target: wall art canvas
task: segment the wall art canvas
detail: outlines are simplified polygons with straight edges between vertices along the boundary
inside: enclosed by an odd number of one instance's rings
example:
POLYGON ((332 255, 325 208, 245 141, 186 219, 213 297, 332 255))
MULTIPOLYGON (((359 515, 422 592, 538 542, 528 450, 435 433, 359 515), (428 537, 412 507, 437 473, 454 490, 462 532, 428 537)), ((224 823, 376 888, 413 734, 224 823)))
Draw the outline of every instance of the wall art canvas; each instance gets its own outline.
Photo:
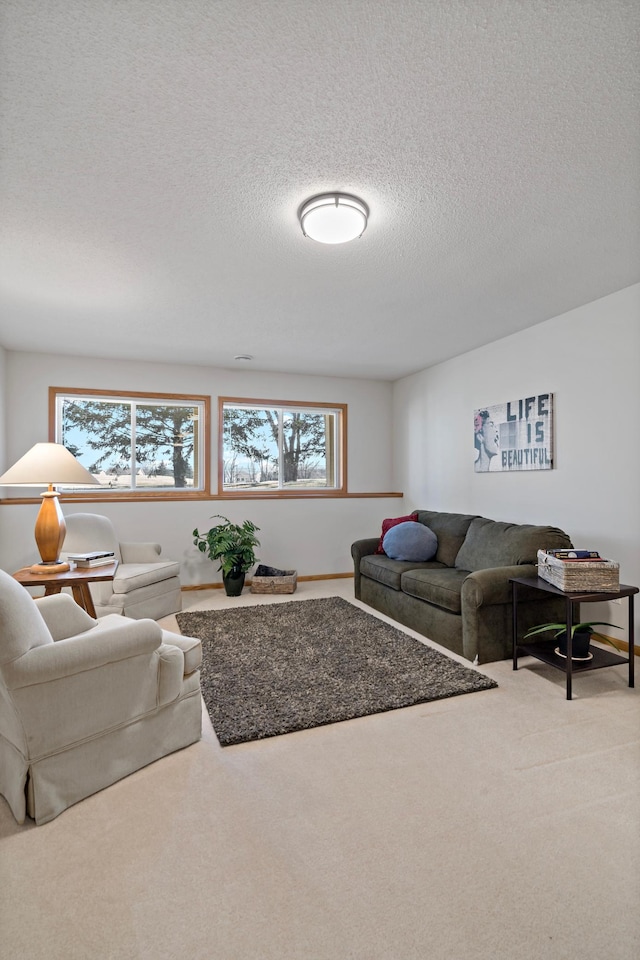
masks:
POLYGON ((553 465, 553 439, 552 424, 553 396, 550 392, 489 406, 479 407, 474 411, 474 430, 475 472, 498 472, 551 469, 553 465))

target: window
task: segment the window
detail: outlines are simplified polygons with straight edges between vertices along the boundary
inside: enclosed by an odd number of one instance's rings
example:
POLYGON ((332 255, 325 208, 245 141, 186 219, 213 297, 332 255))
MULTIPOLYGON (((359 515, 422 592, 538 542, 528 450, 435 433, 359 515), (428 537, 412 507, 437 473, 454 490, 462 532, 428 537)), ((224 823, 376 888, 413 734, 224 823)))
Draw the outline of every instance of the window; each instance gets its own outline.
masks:
MULTIPOLYGON (((135 393, 121 394, 105 391, 50 388, 50 411, 53 439, 63 444, 98 480, 106 493, 125 493, 149 496, 158 495, 186 496, 204 492, 207 486, 207 464, 206 441, 208 426, 209 398, 135 393)), ((96 487, 86 487, 86 493, 102 492, 96 487)))
POLYGON ((301 493, 305 495, 343 493, 346 488, 346 405, 220 398, 220 421, 219 492, 226 493, 284 495, 301 493))

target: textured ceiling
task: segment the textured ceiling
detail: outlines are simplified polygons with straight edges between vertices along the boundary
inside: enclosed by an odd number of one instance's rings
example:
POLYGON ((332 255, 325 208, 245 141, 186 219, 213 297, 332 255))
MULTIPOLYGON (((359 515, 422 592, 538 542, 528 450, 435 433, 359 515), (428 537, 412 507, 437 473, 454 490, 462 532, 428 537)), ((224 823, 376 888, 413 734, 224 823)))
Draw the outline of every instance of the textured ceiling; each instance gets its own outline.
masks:
POLYGON ((634 0, 242 0, 0 0, 0 202, 0 344, 10 349, 233 366, 235 354, 254 354, 252 369, 394 379, 535 324, 640 280, 640 5, 634 0), (371 207, 370 225, 361 239, 342 247, 327 247, 302 237, 296 210, 305 198, 334 188, 357 194, 371 207))

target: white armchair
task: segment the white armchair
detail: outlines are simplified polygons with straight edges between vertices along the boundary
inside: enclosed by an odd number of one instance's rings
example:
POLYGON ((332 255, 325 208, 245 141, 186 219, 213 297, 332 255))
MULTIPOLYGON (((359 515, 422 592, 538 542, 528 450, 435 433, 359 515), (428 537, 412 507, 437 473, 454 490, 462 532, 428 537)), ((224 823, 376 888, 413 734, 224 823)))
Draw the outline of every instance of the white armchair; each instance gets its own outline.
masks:
POLYGON ((146 618, 157 620, 181 610, 180 574, 180 563, 161 558, 161 546, 156 543, 119 542, 111 521, 107 517, 86 513, 68 514, 65 519, 67 530, 62 553, 63 558, 69 553, 96 550, 113 550, 119 563, 115 578, 112 582, 90 583, 90 589, 97 616, 101 617, 110 613, 118 613, 135 619, 146 618))
POLYGON ((150 619, 136 621, 114 614, 95 621, 65 593, 35 600, 8 574, 0 570, 0 793, 5 797, 17 822, 23 823, 26 813, 40 824, 49 821, 71 805, 156 760, 201 738, 200 668, 202 653, 200 640, 167 632, 150 619))

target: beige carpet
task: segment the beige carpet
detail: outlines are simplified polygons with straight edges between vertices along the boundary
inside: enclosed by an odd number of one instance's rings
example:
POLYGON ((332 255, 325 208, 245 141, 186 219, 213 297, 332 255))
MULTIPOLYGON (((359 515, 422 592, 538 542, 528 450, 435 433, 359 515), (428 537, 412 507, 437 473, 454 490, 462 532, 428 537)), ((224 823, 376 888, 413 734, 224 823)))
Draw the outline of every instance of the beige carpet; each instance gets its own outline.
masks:
MULTIPOLYGON (((624 667, 598 671, 574 680, 576 700, 565 701, 562 675, 532 660, 514 675, 508 662, 482 668, 499 682, 499 689, 417 706, 224 749, 217 744, 205 712, 204 740, 139 772, 69 810, 42 827, 16 825, 4 801, 0 800, 0 958, 6 960, 411 960, 635 960, 640 953, 640 692, 627 689, 624 667)), ((302 584, 294 598, 352 594, 351 580, 302 584)), ((218 593, 185 593, 185 607, 228 606, 232 601, 218 593)), ((245 594, 239 605, 285 600, 245 594)))

